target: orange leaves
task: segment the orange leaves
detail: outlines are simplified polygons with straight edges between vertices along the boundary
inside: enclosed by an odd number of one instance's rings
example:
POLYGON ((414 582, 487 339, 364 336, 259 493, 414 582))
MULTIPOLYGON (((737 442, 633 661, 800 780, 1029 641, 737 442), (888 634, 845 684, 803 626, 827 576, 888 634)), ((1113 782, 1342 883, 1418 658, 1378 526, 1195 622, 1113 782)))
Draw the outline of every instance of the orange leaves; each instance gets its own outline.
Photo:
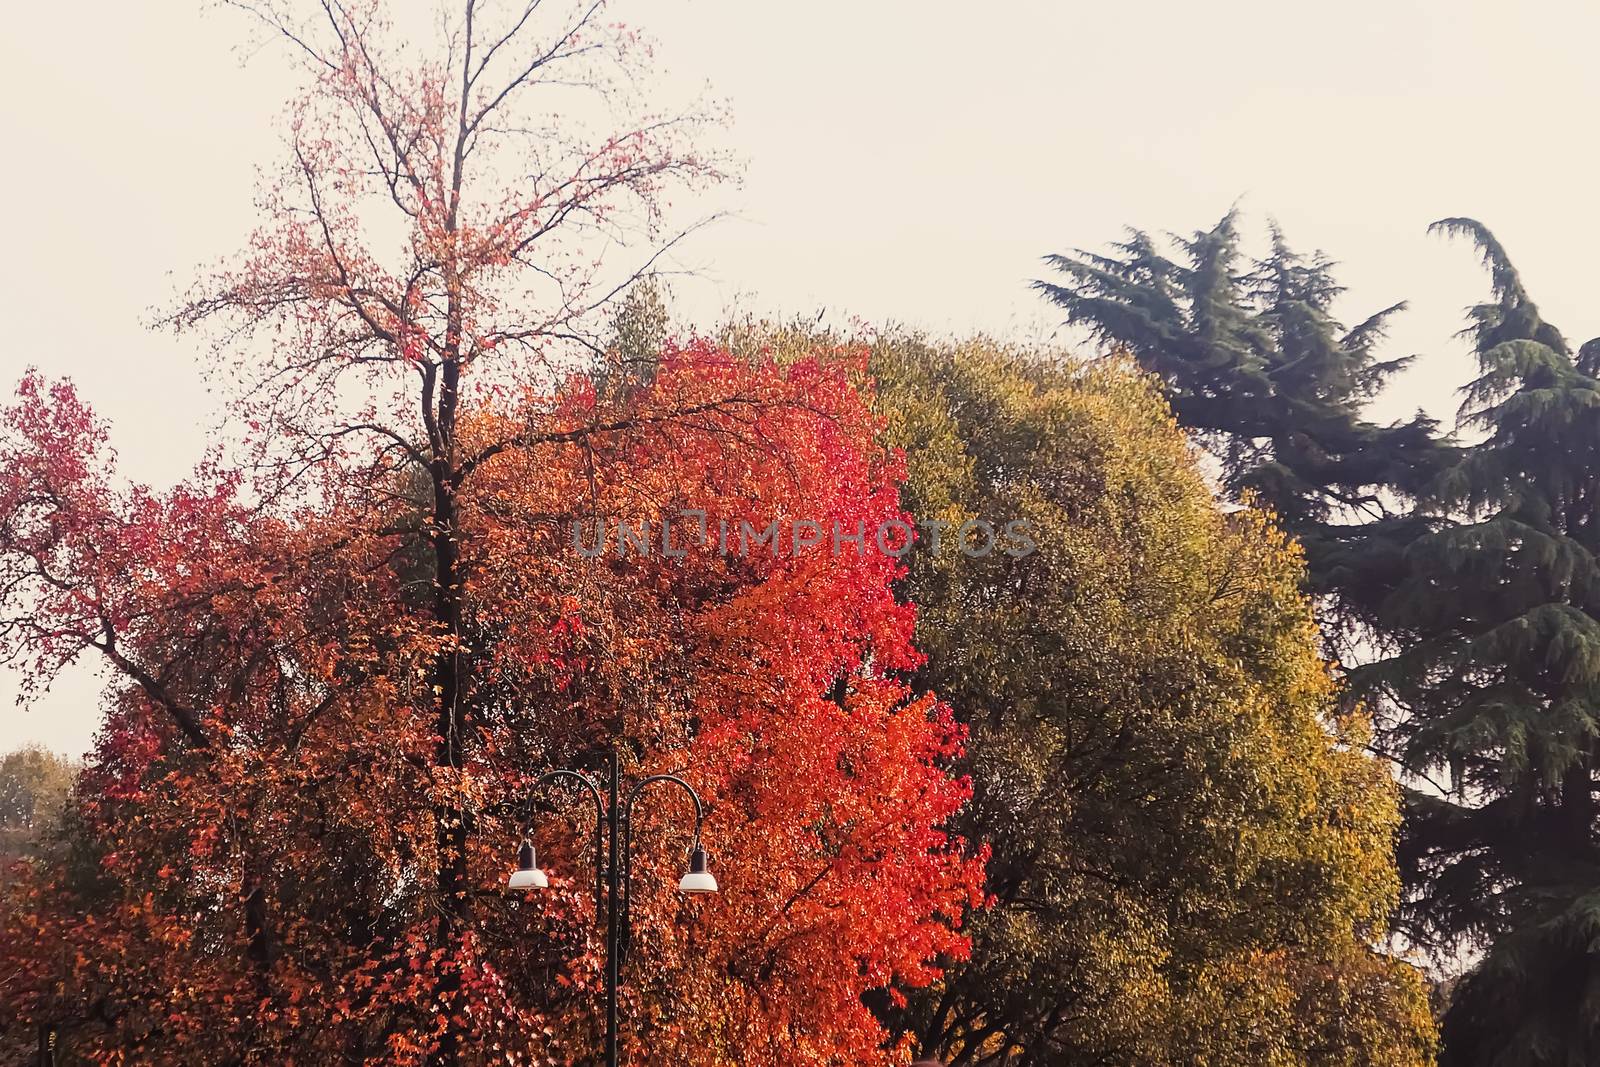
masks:
MULTIPOLYGON (((568 760, 604 737, 618 711, 638 751, 637 773, 671 769, 688 775, 708 802, 707 838, 724 892, 715 901, 683 903, 670 891, 684 852, 681 816, 667 800, 643 806, 638 827, 638 961, 631 976, 641 1020, 639 1045, 674 1063, 879 1063, 884 1035, 859 998, 867 988, 932 981, 938 959, 966 951, 954 922, 978 893, 979 861, 937 828, 967 799, 967 786, 942 770, 959 752, 962 735, 946 710, 927 700, 913 702, 888 669, 913 663, 910 611, 891 592, 900 565, 883 554, 782 540, 754 555, 720 543, 719 529, 792 518, 875 525, 899 513, 892 476, 898 467, 875 449, 871 419, 839 360, 748 367, 706 343, 666 351, 651 385, 610 408, 549 397, 533 430, 545 443, 498 454, 475 474, 468 507, 474 612, 496 631, 491 670, 515 681, 526 707, 508 707, 497 759, 523 749, 525 764, 568 760), (654 527, 647 550, 584 555, 542 515, 566 514, 654 527), (595 425, 615 427, 575 441, 562 435, 595 425), (662 518, 681 523, 672 539, 660 538, 662 518), (814 1036, 800 1049, 792 1041, 797 1030, 814 1036)), ((583 871, 582 826, 545 818, 539 842, 552 871, 583 871)), ((530 416, 482 414, 472 425, 473 440, 496 440, 530 416)), ((580 901, 589 890, 580 877, 565 891, 580 901)))

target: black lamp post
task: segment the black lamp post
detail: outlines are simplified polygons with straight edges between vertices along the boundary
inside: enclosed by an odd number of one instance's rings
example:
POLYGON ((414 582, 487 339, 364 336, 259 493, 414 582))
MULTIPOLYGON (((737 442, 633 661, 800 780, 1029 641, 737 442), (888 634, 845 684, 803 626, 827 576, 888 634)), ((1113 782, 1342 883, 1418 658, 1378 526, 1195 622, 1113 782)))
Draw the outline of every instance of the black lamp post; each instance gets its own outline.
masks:
MULTIPOLYGON (((683 779, 670 774, 652 775, 637 782, 619 805, 619 768, 617 752, 612 750, 606 796, 588 775, 572 770, 555 770, 538 778, 535 788, 567 778, 581 783, 594 803, 596 817, 593 832, 596 910, 606 905, 606 1067, 618 1067, 618 992, 621 968, 631 941, 631 818, 634 804, 645 788, 657 782, 671 783, 686 792, 693 803, 695 819, 689 871, 680 879, 678 889, 687 894, 716 893, 719 887, 709 869, 707 853, 702 844, 703 805, 696 791, 683 779)), ((519 847, 518 866, 508 879, 509 889, 547 889, 548 877, 538 866, 530 827, 519 847)))

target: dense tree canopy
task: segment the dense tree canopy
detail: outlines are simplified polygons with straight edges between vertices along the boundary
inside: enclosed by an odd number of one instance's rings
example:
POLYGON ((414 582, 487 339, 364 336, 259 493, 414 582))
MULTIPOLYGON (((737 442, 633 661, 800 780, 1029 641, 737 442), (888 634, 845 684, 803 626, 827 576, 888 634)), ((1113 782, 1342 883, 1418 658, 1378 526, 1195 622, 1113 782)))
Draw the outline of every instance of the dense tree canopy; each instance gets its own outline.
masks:
POLYGON ((1220 512, 1152 384, 1121 366, 1050 365, 980 343, 948 348, 891 340, 875 351, 891 438, 911 456, 907 506, 957 524, 980 515, 1026 518, 1039 551, 1026 557, 919 554, 908 583, 928 661, 918 679, 960 709, 973 731, 968 760, 976 794, 965 825, 993 848, 988 885, 996 907, 974 919, 975 957, 928 997, 916 1022, 923 1045, 959 1064, 1028 1063, 1398 1065, 1428 1062, 1432 1033, 1416 971, 1377 952, 1398 887, 1392 852, 1397 800, 1385 770, 1360 750, 1366 727, 1357 717, 1340 718, 1307 605, 1297 593, 1300 557, 1256 512, 1220 512))

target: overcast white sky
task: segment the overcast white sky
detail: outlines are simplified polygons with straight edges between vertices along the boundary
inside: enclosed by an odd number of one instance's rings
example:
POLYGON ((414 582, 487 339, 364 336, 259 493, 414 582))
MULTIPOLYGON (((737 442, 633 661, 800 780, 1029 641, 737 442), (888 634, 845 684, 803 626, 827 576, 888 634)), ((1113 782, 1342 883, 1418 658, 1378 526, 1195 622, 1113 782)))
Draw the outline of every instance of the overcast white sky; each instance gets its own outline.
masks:
MULTIPOLYGON (((1419 405, 1448 417, 1468 365, 1452 334, 1485 285, 1468 248, 1425 236, 1428 221, 1469 213, 1489 223, 1508 246, 1548 317, 1579 341, 1600 332, 1597 277, 1599 149, 1591 130, 1600 104, 1600 5, 1585 1, 1351 0, 1337 6, 1273 2, 913 3, 896 0, 817 0, 803 5, 729 0, 619 0, 616 14, 658 37, 660 61, 687 87, 707 81, 736 114, 729 140, 748 162, 743 185, 714 192, 705 207, 738 213, 690 248, 705 276, 676 286, 682 311, 708 322, 730 303, 778 315, 827 309, 830 318, 1032 337, 1048 335, 1056 317, 1027 290, 1046 251, 1104 245, 1126 224, 1185 231, 1210 224, 1239 199, 1256 227, 1275 215, 1298 246, 1324 248, 1343 263, 1351 320, 1403 297, 1413 309, 1397 322, 1391 352, 1423 357, 1378 410, 1393 417, 1419 405)), ((243 21, 193 0, 82 0, 73 4, 9 5, 0 35, 0 315, 0 391, 32 364, 72 378, 113 427, 126 474, 160 485, 184 476, 221 411, 197 374, 198 346, 145 328, 151 312, 204 265, 238 248, 251 225, 255 167, 277 159, 276 121, 289 86, 272 58, 242 64, 243 21)), ((87 748, 98 719, 97 681, 88 670, 76 672, 30 712, 10 708, 14 684, 0 677, 0 751, 31 739, 73 753, 87 748)))

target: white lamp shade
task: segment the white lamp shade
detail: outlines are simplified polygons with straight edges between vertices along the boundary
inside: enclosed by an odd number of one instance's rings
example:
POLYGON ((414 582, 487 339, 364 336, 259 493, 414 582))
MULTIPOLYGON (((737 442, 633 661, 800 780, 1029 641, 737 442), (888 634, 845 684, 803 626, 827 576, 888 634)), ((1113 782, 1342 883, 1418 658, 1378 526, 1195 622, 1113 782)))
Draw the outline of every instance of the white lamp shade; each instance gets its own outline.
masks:
POLYGON ((531 842, 525 839, 519 848, 517 868, 509 877, 507 885, 511 889, 548 889, 548 878, 538 865, 534 848, 531 842))
POLYGON ((681 879, 678 887, 680 892, 688 894, 718 893, 719 886, 709 869, 709 856, 700 841, 698 833, 690 854, 690 869, 681 879))
POLYGON ((507 883, 509 889, 546 889, 549 885, 547 876, 543 871, 537 868, 516 870, 510 876, 507 883))
POLYGON ((686 894, 696 894, 715 893, 719 891, 718 883, 709 870, 687 872, 680 880, 678 887, 679 891, 686 894))

